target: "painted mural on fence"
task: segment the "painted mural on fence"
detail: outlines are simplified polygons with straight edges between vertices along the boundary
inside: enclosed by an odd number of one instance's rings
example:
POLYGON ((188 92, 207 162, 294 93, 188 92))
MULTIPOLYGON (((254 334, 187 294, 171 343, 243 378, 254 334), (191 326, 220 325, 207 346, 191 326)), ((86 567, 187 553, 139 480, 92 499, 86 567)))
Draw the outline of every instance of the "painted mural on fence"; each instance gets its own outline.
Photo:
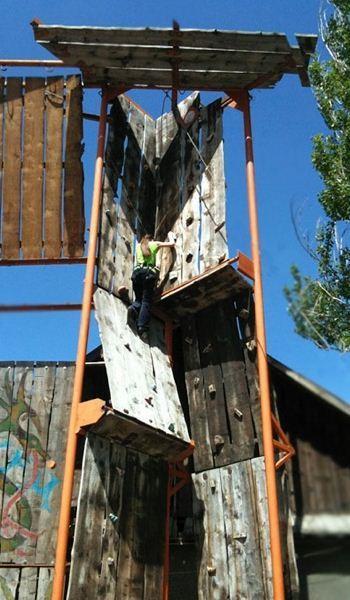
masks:
POLYGON ((52 469, 48 468, 54 465, 43 446, 47 441, 41 439, 48 436, 43 429, 40 417, 31 405, 32 398, 30 392, 31 387, 29 378, 33 378, 33 369, 27 368, 21 376, 16 393, 12 379, 12 368, 8 368, 0 389, 0 488, 2 492, 0 531, 0 556, 6 554, 6 562, 16 562, 16 560, 34 555, 37 543, 44 530, 40 530, 40 515, 42 511, 50 512, 52 494, 59 482, 52 469))

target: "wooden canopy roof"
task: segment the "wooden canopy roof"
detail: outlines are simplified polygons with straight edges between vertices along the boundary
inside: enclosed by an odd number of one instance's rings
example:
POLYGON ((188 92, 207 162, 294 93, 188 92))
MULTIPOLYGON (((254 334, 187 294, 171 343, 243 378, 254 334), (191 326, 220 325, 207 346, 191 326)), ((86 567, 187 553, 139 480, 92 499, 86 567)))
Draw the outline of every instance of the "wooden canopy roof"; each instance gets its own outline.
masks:
POLYGON ((316 47, 317 35, 296 35, 298 45, 290 45, 285 34, 276 33, 186 29, 132 28, 107 28, 48 25, 32 22, 36 41, 69 66, 79 67, 82 71, 85 85, 96 88, 105 85, 136 87, 173 87, 175 74, 178 89, 222 90, 237 89, 270 88, 280 80, 285 73, 298 74, 304 87, 309 85, 307 69, 310 58, 316 47))

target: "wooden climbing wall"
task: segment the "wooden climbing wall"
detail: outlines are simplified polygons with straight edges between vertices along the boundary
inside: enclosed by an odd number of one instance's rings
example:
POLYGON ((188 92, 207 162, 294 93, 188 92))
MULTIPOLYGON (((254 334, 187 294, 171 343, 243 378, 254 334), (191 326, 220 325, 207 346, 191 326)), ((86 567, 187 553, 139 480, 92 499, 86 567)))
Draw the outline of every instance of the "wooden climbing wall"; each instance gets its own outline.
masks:
POLYGON ((46 600, 50 597, 60 500, 65 453, 65 438, 61 433, 67 430, 75 366, 70 363, 1 363, 0 370, 0 478, 1 482, 0 523, 0 597, 7 599, 46 600), (11 563, 11 567, 6 568, 6 563, 11 563))
POLYGON ((191 434, 196 443, 194 458, 195 470, 199 471, 252 458, 263 450, 259 444, 256 432, 260 430, 260 418, 253 409, 251 389, 256 385, 255 378, 251 381, 247 378, 246 364, 236 319, 234 302, 232 298, 181 320, 182 343, 186 384, 191 426, 191 434))
POLYGON ((191 107, 197 116, 192 125, 186 129, 179 128, 172 111, 163 115, 155 121, 125 96, 119 96, 111 110, 105 159, 106 166, 104 179, 97 282, 99 286, 116 295, 119 287, 131 288, 130 279, 133 266, 136 242, 144 232, 154 233, 154 238, 164 242, 169 231, 174 231, 177 236, 176 249, 163 249, 159 252, 158 261, 161 268, 159 287, 163 290, 169 289, 189 279, 227 257, 224 160, 223 151, 222 109, 220 98, 205 108, 200 103, 199 93, 195 92, 179 104, 179 112, 184 118, 191 107))
POLYGON ((153 160, 155 143, 153 119, 139 108, 125 96, 120 96, 114 103, 111 111, 106 150, 101 217, 97 285, 118 296, 118 288, 122 286, 130 287, 130 279, 133 267, 135 242, 138 235, 153 229, 155 216, 156 204, 153 160))
POLYGON ((127 326, 127 307, 121 300, 101 289, 97 289, 94 295, 94 300, 99 327, 110 390, 112 407, 126 416, 148 426, 185 441, 189 441, 187 429, 169 359, 166 353, 164 338, 164 327, 162 322, 154 318, 151 323, 148 342, 144 342, 131 327, 127 326))
POLYGON ((107 600, 121 599, 144 600, 161 600, 163 575, 166 496, 168 471, 166 463, 142 454, 127 450, 123 447, 96 436, 90 434, 86 440, 71 567, 67 600, 76 600, 82 598, 94 600, 98 597, 107 600))
POLYGON ((65 77, 31 78, 0 78, 0 178, 2 182, 1 211, 1 259, 49 259, 82 257, 84 253, 84 234, 85 228, 83 194, 83 168, 81 158, 83 150, 82 89, 80 76, 74 75, 65 77))

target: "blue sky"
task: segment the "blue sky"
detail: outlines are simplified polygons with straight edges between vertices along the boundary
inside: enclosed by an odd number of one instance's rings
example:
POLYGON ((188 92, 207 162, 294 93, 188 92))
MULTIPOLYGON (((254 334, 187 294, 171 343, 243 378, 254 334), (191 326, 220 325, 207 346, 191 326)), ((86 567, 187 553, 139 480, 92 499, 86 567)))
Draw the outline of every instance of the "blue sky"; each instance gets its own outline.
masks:
MULTIPOLYGON (((253 93, 252 109, 260 224, 268 350, 274 357, 350 402, 350 380, 349 357, 330 351, 322 351, 293 333, 293 323, 287 314, 282 288, 290 279, 289 269, 292 262, 297 263, 305 273, 315 273, 315 267, 296 239, 291 220, 291 206, 302 207, 302 222, 312 233, 316 220, 322 215, 316 199, 321 183, 311 164, 311 137, 324 129, 311 90, 301 86, 297 76, 287 76, 274 90, 258 91, 253 93)), ((59 3, 36 1, 1 0, 2 29, 0 56, 10 58, 51 58, 49 54, 34 42, 30 21, 37 16, 46 24, 141 27, 169 27, 174 17, 183 27, 285 32, 291 42, 295 42, 294 33, 318 33, 319 0, 238 0, 157 2, 137 0, 87 2, 82 0, 74 0, 59 3)), ((42 314, 0 315, 0 360, 70 360, 75 358, 79 314, 42 314)), ((83 267, 1 268, 0 303, 79 302, 81 298, 83 267)), ((230 249, 232 255, 239 249, 250 254, 248 232, 241 121, 238 113, 230 111, 225 114, 224 126, 230 249)), ((86 121, 84 131, 85 151, 85 194, 88 205, 90 201, 97 125, 86 121)), ((163 98, 160 92, 144 92, 133 95, 137 101, 155 117, 160 114, 163 98)), ((91 91, 84 94, 86 111, 98 112, 98 95, 91 91)), ((89 345, 90 349, 98 344, 97 328, 93 321, 89 345)), ((24 74, 24 70, 9 69, 1 75, 24 74)), ((60 73, 42 70, 39 74, 48 75, 60 73)), ((31 75, 35 72, 28 69, 25 73, 31 75)))

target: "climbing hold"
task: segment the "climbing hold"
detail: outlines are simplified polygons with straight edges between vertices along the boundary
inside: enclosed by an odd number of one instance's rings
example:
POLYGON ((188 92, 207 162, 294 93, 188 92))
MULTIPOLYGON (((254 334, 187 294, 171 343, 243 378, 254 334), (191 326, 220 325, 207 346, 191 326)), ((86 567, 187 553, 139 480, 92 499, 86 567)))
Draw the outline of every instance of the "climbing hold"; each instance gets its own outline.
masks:
POLYGON ((131 348, 129 343, 125 343, 124 345, 130 352, 131 350, 131 348))
POLYGON ((187 254, 186 257, 186 262, 189 263, 191 262, 193 258, 193 254, 191 252, 187 254))
POLYGON ((212 576, 216 574, 216 567, 213 565, 207 565, 207 571, 209 576, 212 576))
POLYGON ((174 423, 171 423, 168 427, 169 430, 173 433, 175 433, 175 427, 174 423))
POLYGON ((118 520, 118 516, 111 512, 110 514, 109 512, 109 518, 112 522, 113 523, 115 524, 118 520))
POLYGON ((202 353, 204 354, 212 352, 212 346, 210 342, 208 345, 203 348, 202 353))
POLYGON ((219 454, 223 447, 225 442, 224 443, 224 438, 220 435, 215 435, 214 438, 214 442, 215 446, 216 454, 219 454))
POLYGON ((108 566, 112 566, 114 563, 115 562, 113 557, 109 557, 108 556, 107 561, 108 566))
POLYGON ((219 263, 223 262, 226 258, 226 253, 221 254, 223 255, 218 256, 218 263, 219 263))
POLYGON ((246 341, 246 346, 248 350, 249 351, 253 351, 256 347, 256 343, 254 339, 253 339, 246 341))
POLYGON ((177 272, 175 271, 171 271, 169 274, 169 281, 172 283, 174 283, 178 278, 177 272))
POLYGON ((243 413, 237 408, 235 408, 234 411, 234 415, 240 420, 242 420, 243 416, 243 413))
POLYGON ((189 337, 185 337, 185 341, 186 343, 191 345, 193 343, 193 339, 189 337))
POLYGON ((153 406, 152 401, 153 403, 153 397, 151 396, 147 397, 146 396, 145 400, 149 405, 153 406))
POLYGON ((46 461, 46 467, 50 469, 51 469, 55 468, 56 464, 56 462, 54 460, 50 459, 46 461))
POLYGON ((194 380, 194 387, 197 388, 198 388, 200 381, 199 377, 195 377, 194 380))
POLYGON ((186 219, 186 226, 188 226, 192 224, 194 220, 193 216, 191 215, 189 215, 186 219))
POLYGON ((208 387, 208 390, 211 397, 214 397, 216 394, 216 388, 214 384, 210 384, 208 387))
POLYGON ((249 312, 246 308, 242 308, 239 312, 238 315, 241 319, 246 320, 248 320, 249 316, 249 312))

